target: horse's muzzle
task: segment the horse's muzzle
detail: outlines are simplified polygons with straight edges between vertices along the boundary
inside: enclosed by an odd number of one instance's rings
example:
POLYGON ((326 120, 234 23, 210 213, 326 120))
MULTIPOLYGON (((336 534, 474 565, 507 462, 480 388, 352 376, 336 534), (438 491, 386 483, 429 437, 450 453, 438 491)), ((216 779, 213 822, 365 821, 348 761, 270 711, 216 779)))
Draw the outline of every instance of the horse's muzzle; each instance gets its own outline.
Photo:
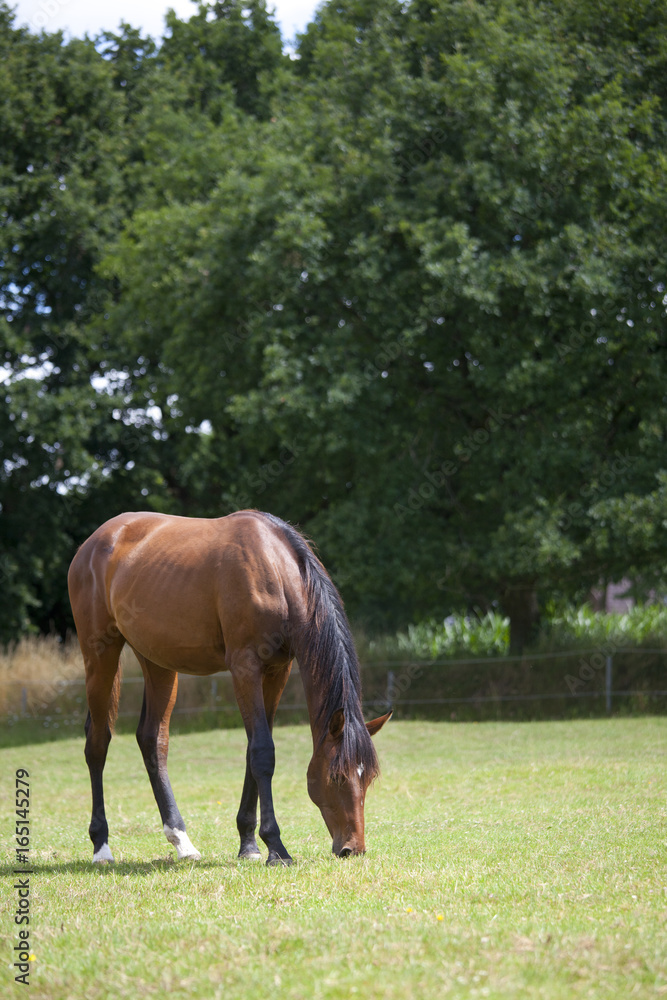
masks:
POLYGON ((365 854, 365 849, 359 849, 348 845, 344 845, 339 851, 335 851, 332 847, 333 854, 334 852, 338 857, 343 858, 365 854))

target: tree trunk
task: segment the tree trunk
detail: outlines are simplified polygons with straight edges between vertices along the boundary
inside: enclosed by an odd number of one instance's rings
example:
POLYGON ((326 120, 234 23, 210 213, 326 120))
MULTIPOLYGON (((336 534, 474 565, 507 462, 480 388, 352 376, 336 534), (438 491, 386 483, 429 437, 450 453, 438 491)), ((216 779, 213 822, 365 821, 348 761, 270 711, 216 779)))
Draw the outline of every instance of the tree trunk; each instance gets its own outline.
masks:
POLYGON ((521 655, 525 647, 535 638, 540 617, 537 593, 534 587, 530 585, 524 586, 507 586, 501 598, 501 605, 504 612, 510 618, 510 655, 521 655))

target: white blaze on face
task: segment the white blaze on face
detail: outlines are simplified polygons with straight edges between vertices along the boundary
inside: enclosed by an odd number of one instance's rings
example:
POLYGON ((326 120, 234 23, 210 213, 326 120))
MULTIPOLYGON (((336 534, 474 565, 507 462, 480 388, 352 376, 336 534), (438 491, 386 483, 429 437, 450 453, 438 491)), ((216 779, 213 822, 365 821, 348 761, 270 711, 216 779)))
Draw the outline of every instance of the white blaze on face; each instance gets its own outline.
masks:
MULTIPOLYGON (((362 776, 364 771, 364 767, 363 763, 362 763, 358 765, 357 770, 360 780, 362 776)), ((365 806, 364 805, 364 801, 362 797, 361 802, 361 807, 365 806)))
POLYGON ((94 853, 93 860, 94 863, 115 862, 107 842, 98 851, 94 853))
POLYGON ((163 828, 167 840, 176 848, 178 860, 189 858, 193 860, 201 860, 201 853, 193 846, 186 832, 169 827, 165 824, 163 828))

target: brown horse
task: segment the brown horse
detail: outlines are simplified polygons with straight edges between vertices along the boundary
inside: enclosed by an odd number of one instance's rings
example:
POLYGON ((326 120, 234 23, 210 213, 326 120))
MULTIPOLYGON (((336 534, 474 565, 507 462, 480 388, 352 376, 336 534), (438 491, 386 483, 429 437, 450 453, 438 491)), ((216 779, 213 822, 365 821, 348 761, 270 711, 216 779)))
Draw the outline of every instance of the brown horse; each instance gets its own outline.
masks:
POLYGON ((112 861, 103 798, 103 771, 117 710, 120 687, 119 655, 125 642, 136 652, 146 683, 137 735, 168 841, 176 847, 178 858, 199 858, 175 801, 167 771, 169 723, 176 697, 178 672, 204 676, 229 669, 248 738, 245 780, 237 820, 241 858, 260 858, 255 832, 260 797, 260 836, 268 848, 268 864, 291 863, 274 814, 271 784, 276 760, 272 732, 275 713, 295 656, 299 660, 313 736, 313 754, 308 770, 308 794, 319 807, 333 840, 333 852, 340 856, 364 853, 364 797, 379 768, 371 738, 392 714, 363 722, 358 661, 340 595, 303 536, 294 528, 268 513, 242 511, 217 519, 189 518, 142 512, 126 513, 107 521, 84 542, 73 559, 68 578, 70 597, 85 665, 88 709, 85 753, 92 785, 92 816, 89 832, 94 848, 93 861, 112 861))

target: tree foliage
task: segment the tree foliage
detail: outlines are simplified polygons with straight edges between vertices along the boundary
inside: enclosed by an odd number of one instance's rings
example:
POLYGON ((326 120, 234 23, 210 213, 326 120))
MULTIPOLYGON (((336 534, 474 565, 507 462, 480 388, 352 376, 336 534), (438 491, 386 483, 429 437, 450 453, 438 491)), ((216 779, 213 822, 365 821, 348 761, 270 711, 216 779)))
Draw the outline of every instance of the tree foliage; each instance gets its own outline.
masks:
MULTIPOLYGON (((156 50, 127 24, 100 45, 16 32, 5 12, 2 33, 15 64, 1 66, 12 98, 2 115, 6 264, 3 273, 8 411, 2 427, 5 496, 24 490, 26 520, 50 496, 58 545, 26 543, 28 563, 37 550, 52 561, 11 577, 25 588, 20 622, 65 618, 41 589, 57 579, 69 541, 84 537, 92 515, 109 516, 131 503, 210 517, 257 505, 299 523, 315 538, 355 617, 377 628, 459 608, 500 606, 511 617, 515 648, 526 640, 547 597, 581 598, 598 580, 632 574, 640 589, 664 584, 665 100, 664 0, 628 4, 504 0, 482 3, 363 0, 324 4, 299 40, 294 60, 282 55, 279 31, 261 2, 204 4, 188 22, 169 15, 170 36, 156 50), (37 57, 47 85, 38 87, 29 69, 37 57), (65 467, 54 467, 66 434, 70 427, 65 467), (47 364, 42 378, 26 379, 24 372, 47 364), (67 503, 74 488, 83 495, 80 508, 67 503)), ((10 558, 17 536, 3 494, 3 529, 10 558)), ((7 618, 6 635, 25 626, 7 618)))

